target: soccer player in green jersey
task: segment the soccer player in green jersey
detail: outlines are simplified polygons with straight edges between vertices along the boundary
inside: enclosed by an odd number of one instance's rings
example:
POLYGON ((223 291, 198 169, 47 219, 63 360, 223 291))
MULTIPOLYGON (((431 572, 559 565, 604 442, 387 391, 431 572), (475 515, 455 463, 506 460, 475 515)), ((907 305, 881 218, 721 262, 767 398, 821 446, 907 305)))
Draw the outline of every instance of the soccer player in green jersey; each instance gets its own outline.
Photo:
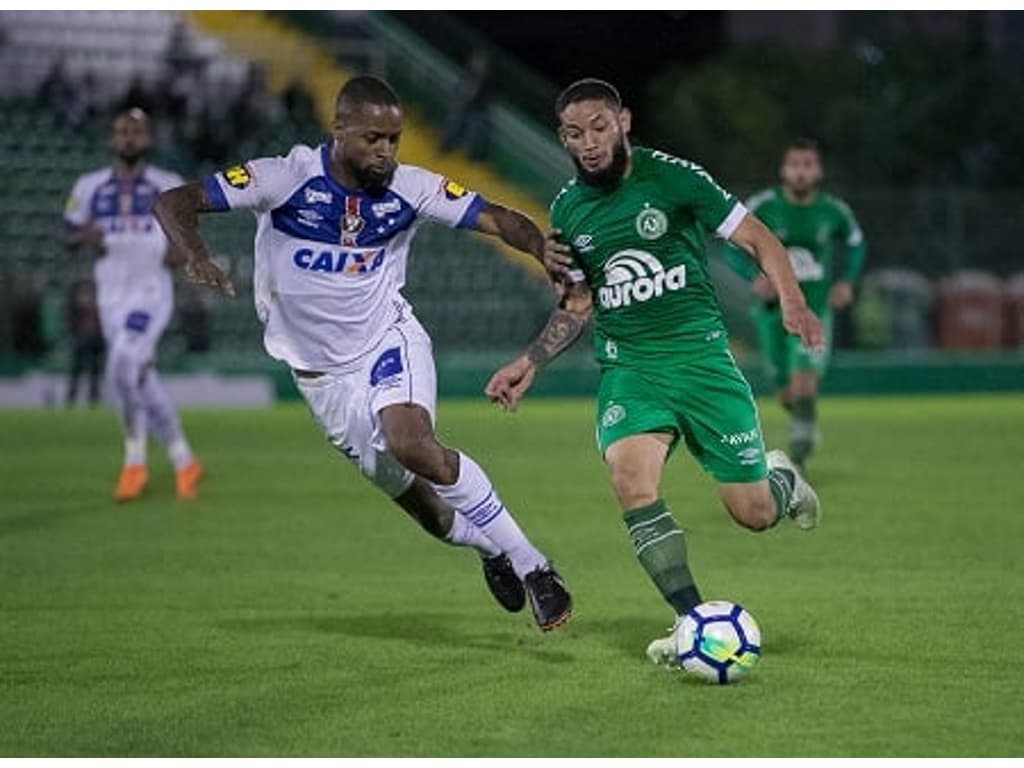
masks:
MULTIPOLYGON (((658 492, 663 465, 679 440, 718 482, 720 498, 733 519, 750 530, 763 531, 787 517, 806 530, 818 523, 819 505, 816 494, 781 450, 766 454, 752 393, 728 349, 726 330, 708 271, 705 239, 709 232, 730 240, 755 258, 778 292, 784 326, 812 349, 822 345, 822 326, 807 306, 782 245, 766 227, 698 165, 662 152, 630 145, 630 116, 613 85, 589 78, 570 85, 556 101, 560 137, 577 167, 577 176, 555 198, 551 211, 553 229, 544 252, 549 271, 565 273, 565 295, 541 334, 527 352, 494 374, 485 391, 506 409, 514 408, 545 364, 572 344, 593 312, 595 319, 594 350, 602 371, 598 399, 596 435, 639 562, 678 617, 703 602, 687 563, 684 534, 658 492)), ((658 664, 675 662, 672 636, 652 642, 647 655, 658 664)))
POLYGON ((798 339, 788 335, 784 327, 777 293, 771 283, 743 253, 733 250, 726 255, 733 268, 750 281, 757 300, 752 308, 762 359, 784 406, 791 414, 789 454, 802 470, 813 449, 816 439, 816 402, 819 380, 826 370, 831 348, 832 312, 847 307, 853 299, 853 288, 862 268, 865 252, 862 232, 849 206, 838 198, 821 190, 823 171, 818 145, 810 139, 798 139, 786 146, 780 170, 781 186, 766 189, 752 196, 746 203, 748 210, 762 220, 776 235, 786 248, 795 274, 809 307, 821 320, 825 333, 825 347, 819 351, 810 350, 798 339), (838 270, 833 258, 836 244, 841 244, 844 252, 842 269, 838 270))

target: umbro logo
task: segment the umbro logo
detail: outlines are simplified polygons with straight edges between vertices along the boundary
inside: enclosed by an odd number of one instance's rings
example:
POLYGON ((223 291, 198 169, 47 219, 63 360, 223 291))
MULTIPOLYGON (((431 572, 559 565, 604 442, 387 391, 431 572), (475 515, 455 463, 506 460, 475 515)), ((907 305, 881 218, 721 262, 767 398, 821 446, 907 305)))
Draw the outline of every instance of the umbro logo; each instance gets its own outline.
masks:
POLYGON ((593 242, 593 236, 588 234, 582 234, 573 239, 573 248, 581 254, 593 251, 596 246, 593 242))

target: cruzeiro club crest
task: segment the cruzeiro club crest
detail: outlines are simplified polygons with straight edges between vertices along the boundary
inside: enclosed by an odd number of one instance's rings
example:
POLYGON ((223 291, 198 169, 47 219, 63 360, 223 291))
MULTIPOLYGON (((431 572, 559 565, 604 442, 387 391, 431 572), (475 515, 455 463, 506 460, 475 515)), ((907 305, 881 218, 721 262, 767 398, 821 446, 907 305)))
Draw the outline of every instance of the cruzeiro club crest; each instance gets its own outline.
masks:
POLYGON ((661 237, 668 230, 668 222, 666 214, 660 210, 645 204, 644 208, 638 215, 636 219, 636 230, 640 237, 646 240, 655 240, 661 237))
POLYGON ((341 239, 341 244, 347 246, 353 246, 357 245, 357 236, 363 229, 365 225, 365 221, 362 217, 360 211, 360 202, 359 197, 345 196, 345 211, 340 221, 341 239))
POLYGON ((358 214, 344 214, 342 221, 342 232, 347 235, 356 235, 363 229, 365 222, 363 218, 358 214))

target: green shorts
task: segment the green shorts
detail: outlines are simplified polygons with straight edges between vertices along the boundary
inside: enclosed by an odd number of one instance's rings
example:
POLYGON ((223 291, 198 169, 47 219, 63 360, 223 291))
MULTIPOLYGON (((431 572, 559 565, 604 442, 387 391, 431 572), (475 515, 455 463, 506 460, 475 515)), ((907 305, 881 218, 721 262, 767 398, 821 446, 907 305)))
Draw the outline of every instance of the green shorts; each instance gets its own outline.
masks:
POLYGON ((674 436, 672 450, 681 436, 692 455, 717 481, 727 483, 756 482, 767 477, 764 445, 753 395, 727 347, 723 345, 698 358, 659 362, 642 368, 609 365, 603 371, 598 395, 596 433, 598 449, 603 457, 610 445, 627 436, 657 432, 669 433, 674 436))
POLYGON ((798 337, 789 334, 782 325, 781 311, 777 308, 767 308, 762 305, 757 305, 752 312, 757 331, 759 346, 763 364, 776 389, 781 389, 787 386, 792 373, 811 371, 817 374, 819 378, 825 375, 830 357, 832 340, 832 312, 827 310, 818 315, 823 327, 825 338, 825 346, 821 352, 814 352, 806 348, 798 337))

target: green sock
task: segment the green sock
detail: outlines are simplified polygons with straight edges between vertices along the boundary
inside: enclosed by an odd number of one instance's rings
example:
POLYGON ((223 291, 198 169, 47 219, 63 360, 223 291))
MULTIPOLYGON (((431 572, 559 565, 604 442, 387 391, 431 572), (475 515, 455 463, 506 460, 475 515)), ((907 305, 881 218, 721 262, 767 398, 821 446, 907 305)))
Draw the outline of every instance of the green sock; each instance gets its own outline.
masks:
POLYGON ((816 399, 812 397, 797 398, 793 403, 790 430, 790 457, 801 466, 812 453, 815 429, 816 413, 816 399))
POLYGON ((772 526, 776 525, 783 517, 789 515, 789 507, 795 483, 795 477, 789 469, 774 468, 769 471, 768 478, 770 489, 777 508, 777 516, 772 526))
POLYGON ((684 535, 663 500, 659 500, 647 506, 626 511, 623 517, 639 561, 666 601, 671 605, 679 616, 703 602, 688 567, 684 535))

